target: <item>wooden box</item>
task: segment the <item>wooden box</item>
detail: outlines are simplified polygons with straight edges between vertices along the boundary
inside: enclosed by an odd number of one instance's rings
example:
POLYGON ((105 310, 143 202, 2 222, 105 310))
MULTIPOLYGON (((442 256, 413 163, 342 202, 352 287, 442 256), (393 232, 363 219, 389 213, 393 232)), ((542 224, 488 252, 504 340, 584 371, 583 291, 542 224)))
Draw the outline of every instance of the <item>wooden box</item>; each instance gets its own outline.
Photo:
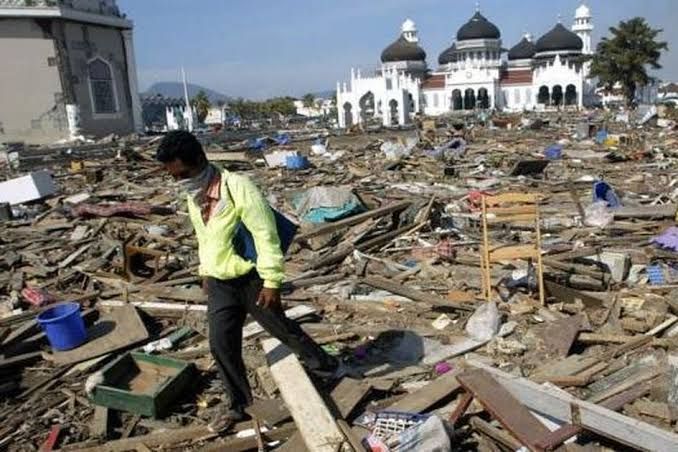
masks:
POLYGON ((106 366, 102 371, 104 378, 104 383, 97 385, 92 396, 93 401, 98 405, 156 418, 164 415, 168 407, 181 395, 191 380, 194 368, 192 364, 182 361, 158 356, 135 352, 131 352, 124 355, 106 366))

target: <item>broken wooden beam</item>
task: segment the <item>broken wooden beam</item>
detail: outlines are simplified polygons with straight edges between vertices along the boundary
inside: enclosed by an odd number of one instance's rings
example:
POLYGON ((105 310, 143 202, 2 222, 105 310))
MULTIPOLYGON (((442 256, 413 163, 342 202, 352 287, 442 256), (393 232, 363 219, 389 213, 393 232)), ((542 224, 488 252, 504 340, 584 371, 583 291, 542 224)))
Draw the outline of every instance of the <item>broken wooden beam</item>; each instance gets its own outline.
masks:
MULTIPOLYGON (((627 404, 632 402, 650 392, 651 386, 649 383, 637 386, 604 401, 599 405, 614 411, 619 411, 627 404)), ((553 431, 540 441, 537 445, 545 450, 552 450, 572 437, 580 433, 584 430, 581 426, 570 424, 565 424, 558 429, 553 431)))
POLYGON ((344 437, 333 417, 297 358, 290 349, 276 339, 266 339, 262 344, 274 380, 310 452, 335 452, 344 441, 344 437))
POLYGON ((468 392, 496 419, 500 422, 508 432, 531 450, 535 451, 539 449, 536 444, 550 432, 524 405, 487 372, 481 369, 476 369, 463 372, 457 378, 462 387, 468 392))
POLYGON ((408 298, 412 300, 430 304, 436 306, 453 308, 466 311, 474 311, 475 307, 471 305, 451 301, 434 294, 430 294, 395 283, 383 278, 377 277, 368 277, 360 279, 360 282, 379 289, 385 290, 394 294, 408 298))
POLYGON ((478 417, 476 415, 470 419, 470 424, 473 429, 506 446, 512 450, 518 450, 522 448, 522 444, 507 432, 499 429, 489 423, 478 417))
POLYGON ((422 388, 409 394, 395 403, 388 407, 389 410, 416 413, 422 413, 439 402, 448 397, 456 391, 460 389, 461 387, 456 377, 461 373, 460 369, 455 368, 429 383, 422 388))
POLYGON ((604 407, 579 399, 560 390, 556 391, 533 382, 524 378, 512 375, 475 360, 466 360, 467 365, 487 371, 505 388, 525 406, 536 413, 547 416, 564 423, 578 424, 585 429, 634 448, 649 450, 674 450, 678 444, 678 435, 638 420, 622 415, 604 407))
POLYGON ((664 348, 672 348, 678 345, 678 338, 652 338, 649 336, 641 335, 637 336, 633 335, 616 335, 592 333, 580 332, 577 337, 578 342, 586 344, 624 344, 631 343, 641 337, 647 337, 651 346, 663 347, 664 348))
POLYGON ((163 431, 135 437, 109 441, 95 446, 78 449, 78 452, 121 452, 133 450, 140 444, 150 447, 157 447, 161 446, 166 447, 187 441, 197 439, 205 439, 216 436, 207 426, 201 425, 163 431))

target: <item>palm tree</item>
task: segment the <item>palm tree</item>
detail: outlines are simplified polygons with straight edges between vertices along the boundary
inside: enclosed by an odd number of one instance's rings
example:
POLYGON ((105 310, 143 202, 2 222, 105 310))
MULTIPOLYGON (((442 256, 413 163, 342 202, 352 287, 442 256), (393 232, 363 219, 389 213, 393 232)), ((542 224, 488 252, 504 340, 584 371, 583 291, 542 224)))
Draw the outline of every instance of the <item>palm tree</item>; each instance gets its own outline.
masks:
POLYGON ((599 78, 600 85, 604 86, 607 90, 611 90, 617 82, 621 85, 628 104, 633 102, 637 87, 648 84, 652 79, 647 72, 648 66, 654 69, 660 69, 659 59, 663 50, 669 50, 666 42, 655 40, 662 29, 652 29, 641 16, 625 21, 621 21, 617 27, 610 27, 611 37, 605 37, 599 43, 591 65, 591 76, 599 78))
POLYGON ((304 108, 305 107, 309 108, 314 106, 315 101, 315 97, 313 94, 309 93, 305 94, 302 98, 304 108))
POLYGON ((191 106, 195 109, 198 120, 201 124, 204 121, 208 114, 211 104, 208 97, 204 91, 201 89, 191 101, 191 106))

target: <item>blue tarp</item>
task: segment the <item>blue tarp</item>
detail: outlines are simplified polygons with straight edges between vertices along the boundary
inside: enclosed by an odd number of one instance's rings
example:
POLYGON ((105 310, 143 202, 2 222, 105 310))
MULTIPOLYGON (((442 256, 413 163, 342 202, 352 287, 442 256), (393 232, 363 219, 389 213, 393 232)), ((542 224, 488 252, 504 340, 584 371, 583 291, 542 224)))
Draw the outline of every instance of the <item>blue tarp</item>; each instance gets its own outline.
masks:
POLYGON ((266 139, 265 137, 262 137, 258 138, 250 138, 248 141, 248 146, 250 149, 257 150, 262 150, 266 148, 266 139))
POLYGON ((289 134, 283 133, 284 134, 279 134, 274 137, 273 140, 279 145, 286 145, 290 143, 291 142, 291 138, 289 134))

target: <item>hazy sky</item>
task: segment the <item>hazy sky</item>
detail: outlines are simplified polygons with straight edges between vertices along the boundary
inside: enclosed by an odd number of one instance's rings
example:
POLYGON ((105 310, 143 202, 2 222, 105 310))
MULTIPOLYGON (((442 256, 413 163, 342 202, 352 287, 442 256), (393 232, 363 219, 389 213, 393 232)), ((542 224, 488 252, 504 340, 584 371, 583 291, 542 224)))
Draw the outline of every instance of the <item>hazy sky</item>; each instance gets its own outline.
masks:
MULTIPOLYGON (((337 81, 348 79, 351 66, 367 68, 376 67, 382 50, 398 36, 400 24, 408 17, 416 22, 422 47, 427 51, 429 67, 436 68, 439 53, 450 45, 459 27, 474 14, 475 0, 118 0, 119 7, 135 22, 135 45, 141 88, 145 89, 156 81, 179 81, 179 68, 184 65, 190 81, 232 96, 262 98, 280 95, 300 96, 304 93, 334 89, 337 81)), ((669 43, 670 52, 661 57, 664 68, 657 74, 665 80, 678 80, 678 0, 588 0, 595 26, 594 46, 612 24, 636 16, 644 16, 653 27, 665 29, 662 38, 669 43)), ((509 48, 518 42, 524 32, 529 31, 537 38, 552 28, 561 13, 564 25, 570 26, 579 0, 485 0, 480 2, 481 12, 500 28, 504 47, 509 48)))

